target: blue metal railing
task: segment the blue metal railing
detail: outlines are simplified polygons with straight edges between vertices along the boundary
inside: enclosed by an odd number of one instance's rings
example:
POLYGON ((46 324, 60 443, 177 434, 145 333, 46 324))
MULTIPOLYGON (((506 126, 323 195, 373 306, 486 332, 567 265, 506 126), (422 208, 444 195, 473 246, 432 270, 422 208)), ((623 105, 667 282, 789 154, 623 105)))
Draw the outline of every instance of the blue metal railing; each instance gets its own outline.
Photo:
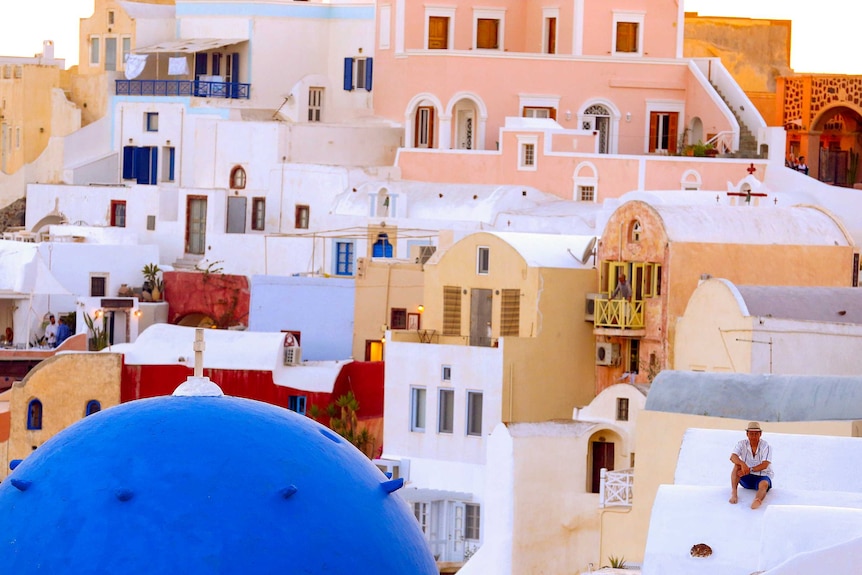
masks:
POLYGON ((186 96, 233 99, 250 99, 250 84, 227 82, 217 82, 197 80, 116 80, 116 95, 121 96, 186 96))

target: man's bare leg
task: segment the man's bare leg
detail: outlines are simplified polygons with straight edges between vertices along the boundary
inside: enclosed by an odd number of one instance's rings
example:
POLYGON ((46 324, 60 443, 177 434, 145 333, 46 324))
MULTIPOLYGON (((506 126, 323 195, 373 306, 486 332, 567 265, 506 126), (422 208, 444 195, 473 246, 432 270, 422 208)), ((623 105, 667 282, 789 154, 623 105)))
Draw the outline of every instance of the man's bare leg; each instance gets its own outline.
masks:
POLYGON ((738 502, 738 497, 737 493, 739 481, 739 472, 741 471, 740 466, 736 465, 732 468, 731 477, 731 488, 732 486, 731 496, 728 503, 735 504, 738 502))
POLYGON ((764 481, 760 481, 758 485, 758 489, 756 493, 755 497, 751 505, 751 509, 757 509, 761 506, 764 499, 766 495, 768 488, 768 482, 764 481))

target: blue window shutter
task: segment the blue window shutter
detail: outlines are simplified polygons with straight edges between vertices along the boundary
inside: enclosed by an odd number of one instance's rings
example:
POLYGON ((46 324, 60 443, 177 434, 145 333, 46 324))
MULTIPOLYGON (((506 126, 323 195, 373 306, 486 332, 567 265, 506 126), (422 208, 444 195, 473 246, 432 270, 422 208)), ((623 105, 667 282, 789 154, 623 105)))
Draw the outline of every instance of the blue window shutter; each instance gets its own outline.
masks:
POLYGON ((139 147, 135 149, 135 177, 138 184, 149 184, 150 162, 150 148, 146 147, 139 147))
POLYGON ((366 58, 365 79, 365 87, 366 91, 372 91, 372 80, 373 72, 372 74, 373 66, 373 58, 366 58))
POLYGON ((349 91, 353 91, 353 58, 344 58, 344 90, 349 91))
POLYGON ((150 182, 148 183, 155 185, 158 181, 157 164, 158 166, 158 147, 149 147, 151 160, 150 169, 150 182))
POLYGON ((172 148, 168 148, 169 158, 168 157, 169 167, 169 181, 175 181, 175 148, 171 147, 172 148))
POLYGON ((135 146, 125 146, 123 149, 123 156, 122 179, 135 179, 135 146))

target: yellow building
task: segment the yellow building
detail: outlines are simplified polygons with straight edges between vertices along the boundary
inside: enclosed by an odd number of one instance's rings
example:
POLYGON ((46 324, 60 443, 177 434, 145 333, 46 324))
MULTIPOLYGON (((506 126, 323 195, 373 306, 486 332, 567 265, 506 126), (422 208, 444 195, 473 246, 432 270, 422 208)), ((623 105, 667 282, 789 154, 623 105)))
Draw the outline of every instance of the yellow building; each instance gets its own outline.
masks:
POLYGON ((811 206, 783 207, 772 205, 723 205, 653 206, 641 201, 630 201, 617 208, 609 219, 599 243, 597 256, 600 268, 599 295, 595 303, 595 334, 597 338, 596 378, 598 391, 620 380, 624 373, 637 373, 637 382, 650 381, 656 373, 673 365, 673 352, 677 323, 700 280, 708 276, 721 277, 737 283, 752 285, 850 287, 858 281, 857 251, 850 236, 838 220, 824 210, 811 206), (631 285, 631 298, 613 297, 621 275, 631 285))
POLYGON ((9 471, 9 462, 18 459, 23 459, 53 436, 82 418, 120 403, 120 390, 122 359, 121 354, 105 353, 68 353, 55 356, 42 362, 21 381, 13 385, 9 402, 10 424, 6 456, 0 477, 5 477, 9 471))
MULTIPOLYGON (((79 34, 79 63, 71 85, 71 99, 82 109, 82 125, 87 125, 109 113, 107 107, 114 92, 114 80, 123 77, 127 57, 137 45, 138 28, 136 17, 173 16, 168 11, 154 12, 153 8, 174 6, 174 0, 131 0, 127 2, 112 0, 95 0, 92 17, 80 19, 79 34)), ((153 38, 154 43, 164 38, 153 38)))

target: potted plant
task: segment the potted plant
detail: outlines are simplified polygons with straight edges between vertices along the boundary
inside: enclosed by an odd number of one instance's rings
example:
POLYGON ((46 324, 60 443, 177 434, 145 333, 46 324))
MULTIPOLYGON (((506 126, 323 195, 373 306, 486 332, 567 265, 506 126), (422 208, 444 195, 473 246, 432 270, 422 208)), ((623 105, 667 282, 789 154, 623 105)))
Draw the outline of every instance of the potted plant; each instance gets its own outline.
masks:
POLYGON ((164 288, 164 284, 160 275, 162 271, 157 264, 150 263, 143 266, 142 273, 145 279, 143 289, 144 292, 148 291, 151 293, 153 301, 160 301, 164 288))

